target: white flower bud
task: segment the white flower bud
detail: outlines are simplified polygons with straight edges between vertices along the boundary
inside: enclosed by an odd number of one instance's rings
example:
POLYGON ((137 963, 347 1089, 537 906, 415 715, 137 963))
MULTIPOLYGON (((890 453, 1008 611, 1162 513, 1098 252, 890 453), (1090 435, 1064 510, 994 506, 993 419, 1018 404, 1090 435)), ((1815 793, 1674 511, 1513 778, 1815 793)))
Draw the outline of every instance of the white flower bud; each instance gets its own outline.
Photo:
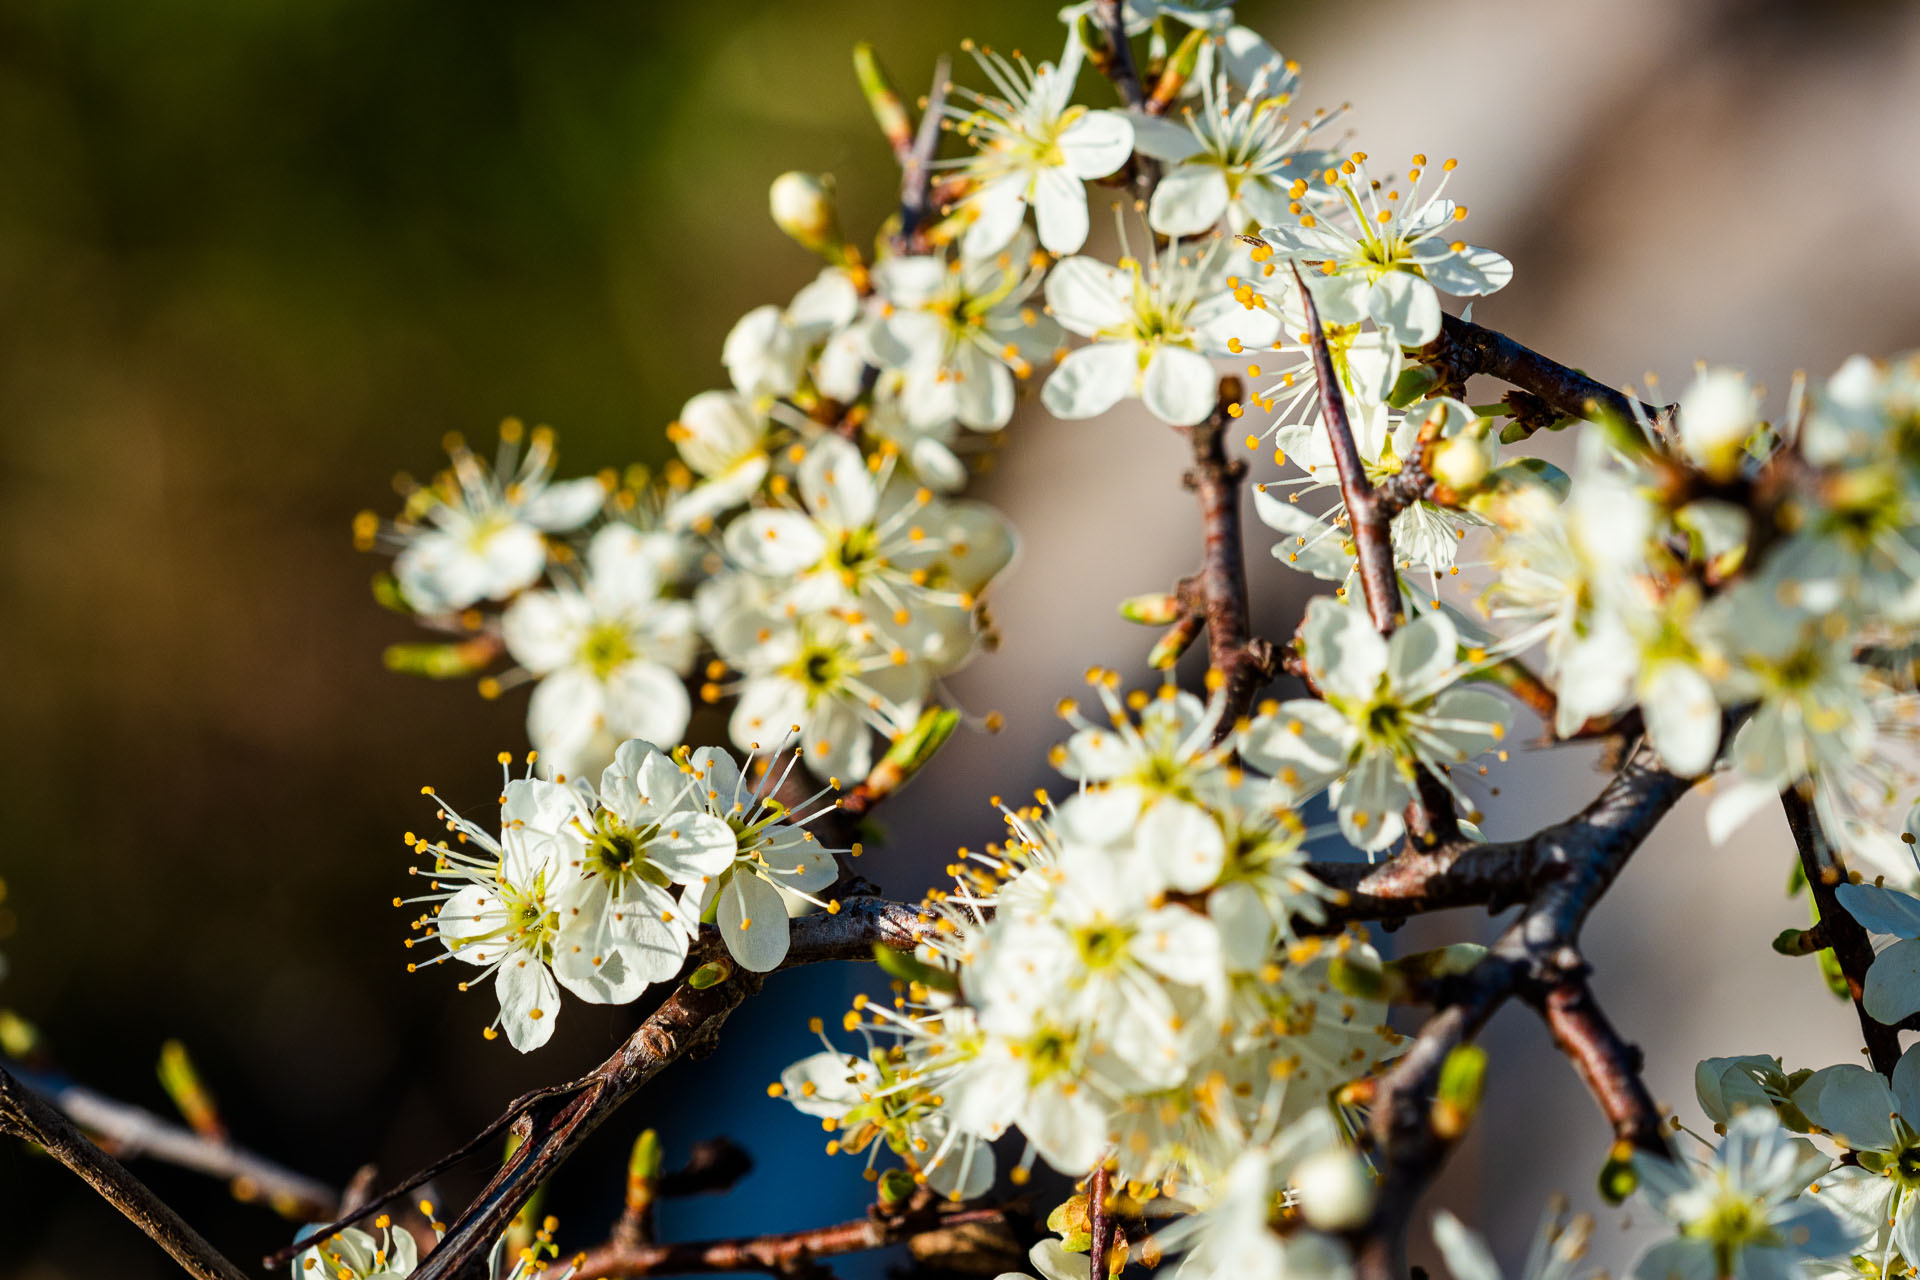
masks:
POLYGON ((1291 1181, 1298 1194, 1301 1212, 1310 1226, 1323 1231, 1340 1231, 1356 1227, 1365 1221, 1372 1208, 1375 1190, 1373 1180, 1365 1164, 1357 1154, 1345 1147, 1324 1150, 1302 1162, 1294 1172, 1291 1181))
POLYGON ((1724 479, 1737 470, 1741 450, 1757 425, 1758 398, 1743 374, 1728 368, 1703 369, 1680 400, 1677 427, 1685 454, 1711 475, 1724 479))
POLYGON ((1430 470, 1436 481, 1457 493, 1466 493, 1474 489, 1485 479, 1491 468, 1489 443, 1484 433, 1467 432, 1436 443, 1430 456, 1430 470))
POLYGON ((772 218, 782 230, 808 249, 818 251, 838 241, 837 220, 830 182, 822 177, 790 170, 776 178, 770 187, 769 201, 772 218))

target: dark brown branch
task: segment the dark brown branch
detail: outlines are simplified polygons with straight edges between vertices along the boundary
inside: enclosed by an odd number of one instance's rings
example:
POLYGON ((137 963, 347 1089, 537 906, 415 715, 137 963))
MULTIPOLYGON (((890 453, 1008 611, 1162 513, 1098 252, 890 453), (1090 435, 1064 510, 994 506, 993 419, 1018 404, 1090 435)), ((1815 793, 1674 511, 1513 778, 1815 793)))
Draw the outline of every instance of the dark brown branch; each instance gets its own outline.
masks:
MULTIPOLYGON (((1089 50, 1089 59, 1101 73, 1111 80, 1124 106, 1160 115, 1146 93, 1133 59, 1131 43, 1125 28, 1124 3, 1120 0, 1097 0, 1091 18, 1104 37, 1105 49, 1089 50)), ((1153 194, 1161 175, 1159 162, 1136 151, 1122 174, 1140 209, 1144 209, 1153 194)))
POLYGON ((1197 613, 1205 620, 1210 669, 1218 673, 1226 706, 1216 735, 1222 739, 1249 709, 1256 693, 1274 676, 1277 661, 1271 642, 1250 635, 1248 594, 1241 526, 1240 501, 1246 463, 1228 455, 1225 443, 1230 407, 1239 403, 1245 390, 1237 377, 1222 378, 1213 414, 1187 430, 1194 461, 1182 479, 1198 496, 1204 535, 1202 568, 1183 585, 1181 595, 1191 615, 1197 613))
MULTIPOLYGON (((1351 1239, 1361 1280, 1395 1280, 1404 1275, 1404 1237, 1419 1196, 1444 1161, 1458 1135, 1458 1125, 1437 1121, 1431 1101, 1450 1053, 1469 1041, 1508 997, 1522 994, 1540 1006, 1556 1038, 1592 1089, 1615 1130, 1643 1149, 1665 1151, 1658 1141, 1658 1118, 1638 1077, 1638 1056, 1621 1042, 1585 990, 1585 964, 1577 950, 1580 928, 1635 850, 1691 785, 1661 768, 1650 744, 1641 742, 1599 796, 1574 819, 1550 828, 1499 855, 1485 845, 1482 858, 1510 857, 1524 847, 1538 879, 1524 909, 1475 967, 1449 986, 1448 1002, 1430 1019, 1411 1048, 1377 1085, 1370 1131, 1382 1174, 1373 1219, 1351 1239)), ((1412 855, 1431 860, 1443 855, 1412 855)))
POLYGON ((1865 973, 1875 957, 1868 933, 1837 900, 1837 887, 1845 881, 1845 872, 1812 807, 1796 788, 1782 792, 1782 803, 1798 852, 1801 866, 1817 909, 1818 923, 1834 953, 1851 996, 1873 1068, 1890 1078, 1902 1054, 1897 1030, 1873 1019, 1863 1007, 1865 973))
POLYGON ((1114 1241, 1115 1222, 1109 1202, 1111 1195, 1111 1173, 1104 1159, 1094 1169, 1087 1182, 1089 1234, 1089 1280, 1104 1280, 1109 1275, 1110 1255, 1114 1241))
POLYGON ((799 1231, 747 1238, 625 1247, 612 1244, 588 1252, 574 1280, 599 1280, 609 1277, 737 1272, 804 1274, 814 1259, 877 1249, 965 1226, 1007 1226, 1015 1214, 1006 1206, 955 1208, 944 1205, 920 1205, 896 1214, 878 1213, 863 1219, 799 1231))
POLYGON ((1141 82, 1132 58, 1131 44, 1125 28, 1123 0, 1097 0, 1092 15, 1107 43, 1102 69, 1115 86, 1124 104, 1131 109, 1143 106, 1145 97, 1141 82))
POLYGON ((711 1048, 722 1023, 759 984, 759 976, 737 970, 730 978, 701 990, 682 984, 605 1063, 587 1076, 582 1087, 569 1099, 539 1103, 527 1112, 524 1139, 501 1169, 450 1227, 446 1235, 416 1274, 420 1280, 447 1280, 452 1277, 485 1277, 487 1252, 537 1187, 554 1173, 600 1125, 673 1060, 711 1048))
POLYGON ((1401 605, 1390 531, 1390 514, 1376 501, 1346 413, 1343 396, 1312 295, 1296 265, 1290 265, 1300 292, 1309 334, 1321 412, 1336 464, 1342 500, 1351 528, 1360 579, 1370 616, 1381 635, 1389 635, 1399 624, 1401 605))
POLYGON ((1596 1002, 1584 977, 1569 977, 1539 999, 1539 1007, 1556 1044, 1571 1061, 1613 1127, 1617 1141, 1638 1150, 1665 1155, 1660 1112, 1640 1076, 1644 1058, 1639 1048, 1622 1040, 1596 1002))
POLYGON ((340 1211, 341 1194, 325 1185, 227 1141, 211 1139, 136 1106, 119 1101, 60 1077, 7 1063, 20 1082, 55 1105, 84 1130, 105 1140, 120 1161, 146 1157, 221 1179, 229 1183, 235 1197, 245 1201, 263 1201, 285 1217, 308 1221, 328 1218, 340 1211))
POLYGON ((1508 966, 1483 964, 1468 975, 1469 982, 1458 999, 1429 1019, 1406 1053, 1399 1058, 1375 1091, 1368 1136, 1379 1156, 1379 1179, 1374 1212, 1366 1225, 1350 1235, 1357 1275, 1364 1280, 1398 1280, 1407 1275, 1404 1257, 1405 1237, 1421 1192, 1448 1155, 1459 1134, 1448 1126, 1434 1124, 1432 1101, 1449 1055, 1469 1042, 1511 992, 1512 971, 1508 966))
POLYGON ((932 85, 911 147, 901 157, 900 213, 901 222, 895 245, 903 252, 924 252, 923 232, 932 208, 933 159, 939 145, 946 96, 950 79, 950 64, 943 54, 937 61, 932 85))
POLYGON ((5 1069, 0 1067, 0 1130, 34 1143, 90 1185, 104 1199, 164 1249, 186 1272, 200 1280, 246 1280, 243 1274, 136 1177, 87 1138, 64 1115, 5 1069))
MULTIPOLYGON (((337 1230, 478 1152, 510 1126, 525 1128, 524 1140, 491 1183, 452 1227, 421 1273, 423 1280, 436 1280, 479 1257, 540 1182, 569 1157, 582 1141, 648 1080, 676 1058, 709 1046, 720 1025, 759 977, 740 973, 702 991, 682 985, 609 1060, 579 1079, 522 1096, 471 1142, 324 1229, 337 1230)), ((871 959, 875 945, 911 950, 932 922, 916 905, 863 897, 844 901, 840 912, 812 915, 791 921, 791 947, 783 968, 841 959, 871 959)), ((724 956, 726 951, 717 931, 708 928, 692 950, 685 974, 724 956)), ((283 1265, 293 1254, 289 1248, 266 1259, 269 1269, 283 1265)))
POLYGON ((1458 396, 1468 378, 1478 373, 1495 377, 1534 395, 1565 416, 1592 420, 1603 416, 1623 423, 1636 421, 1635 410, 1649 423, 1664 421, 1661 409, 1633 401, 1618 391, 1554 361, 1500 333, 1446 313, 1440 337, 1418 352, 1418 359, 1441 373, 1441 389, 1458 396))

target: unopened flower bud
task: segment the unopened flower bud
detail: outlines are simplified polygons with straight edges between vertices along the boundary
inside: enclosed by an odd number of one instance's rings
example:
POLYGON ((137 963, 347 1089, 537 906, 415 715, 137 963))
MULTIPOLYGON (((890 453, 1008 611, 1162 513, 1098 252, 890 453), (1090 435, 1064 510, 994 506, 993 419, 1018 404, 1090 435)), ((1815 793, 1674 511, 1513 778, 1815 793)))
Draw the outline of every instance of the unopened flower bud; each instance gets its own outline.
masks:
POLYGON ((809 250, 819 252, 837 246, 840 239, 831 183, 827 178, 790 170, 776 178, 770 187, 769 202, 773 220, 783 231, 809 250))
POLYGON ((1487 476, 1491 468, 1490 450, 1484 437, 1468 431, 1435 444, 1430 457, 1429 468, 1436 482, 1458 493, 1466 493, 1476 488, 1487 476))
POLYGON ((1119 610, 1122 617, 1129 621, 1149 625, 1166 625, 1172 623, 1183 612, 1178 598, 1173 593, 1159 592, 1133 596, 1120 601, 1119 610))
POLYGON ((881 1204, 890 1207, 903 1203, 913 1196, 915 1188, 913 1176, 904 1169, 890 1168, 882 1174, 877 1184, 877 1198, 881 1204))
POLYGON ((1300 1210, 1310 1226, 1323 1231, 1341 1231, 1356 1227, 1365 1221, 1371 1210, 1374 1197, 1374 1182, 1363 1161, 1350 1149, 1336 1147, 1307 1158, 1294 1172, 1292 1182, 1299 1196, 1300 1210))
POLYGON ((1738 469, 1747 443, 1758 425, 1759 398, 1743 374, 1728 368, 1704 369, 1681 399, 1677 424, 1682 449, 1691 460, 1716 479, 1730 478, 1738 469))

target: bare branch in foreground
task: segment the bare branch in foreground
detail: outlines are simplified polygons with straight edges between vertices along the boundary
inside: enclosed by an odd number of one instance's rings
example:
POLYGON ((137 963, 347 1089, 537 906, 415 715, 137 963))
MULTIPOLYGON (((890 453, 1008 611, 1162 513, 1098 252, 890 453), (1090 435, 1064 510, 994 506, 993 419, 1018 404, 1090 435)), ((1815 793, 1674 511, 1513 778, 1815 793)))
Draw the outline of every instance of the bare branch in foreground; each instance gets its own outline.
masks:
POLYGON ((612 1244, 588 1251, 576 1274, 576 1280, 602 1280, 609 1277, 760 1271, 775 1275, 805 1273, 813 1259, 873 1250, 966 1228, 1008 1228, 1018 1216, 1006 1206, 956 1207, 940 1204, 922 1204, 894 1214, 877 1212, 867 1218, 805 1230, 735 1239, 623 1247, 612 1244))
POLYGON ((104 1199, 150 1237, 197 1280, 246 1280, 243 1274, 136 1177, 82 1134, 66 1117, 5 1069, 0 1067, 0 1130, 34 1143, 89 1184, 104 1199))
POLYGON ((121 1161, 145 1157, 228 1181, 236 1198, 246 1202, 262 1201, 284 1217, 306 1221, 329 1218, 341 1210, 341 1195, 330 1187, 229 1142, 211 1139, 144 1109, 104 1095, 56 1075, 9 1063, 5 1065, 23 1085, 46 1098, 81 1128, 106 1140, 121 1161))

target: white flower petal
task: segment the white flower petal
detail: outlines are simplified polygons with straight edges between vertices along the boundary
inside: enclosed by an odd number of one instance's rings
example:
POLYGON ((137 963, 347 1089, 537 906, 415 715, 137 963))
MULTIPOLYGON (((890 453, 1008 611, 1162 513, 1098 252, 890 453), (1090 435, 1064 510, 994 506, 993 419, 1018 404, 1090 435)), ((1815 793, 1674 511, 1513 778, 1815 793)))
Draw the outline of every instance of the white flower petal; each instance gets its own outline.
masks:
POLYGON ((1203 421, 1213 412, 1218 396, 1218 380, 1211 362, 1204 356, 1192 350, 1160 344, 1154 347, 1141 382, 1141 399, 1146 408, 1163 421, 1176 426, 1190 425, 1203 421))
POLYGON ((537 960, 522 953, 509 956, 496 975, 496 991, 501 1007, 501 1025, 513 1047, 524 1054, 546 1043, 551 1037, 559 1006, 559 990, 549 969, 537 960))
POLYGON ((1092 257, 1067 257, 1055 265, 1045 279, 1045 298, 1054 318, 1067 329, 1084 336, 1091 336, 1129 323, 1132 307, 1132 276, 1092 257))
POLYGON ((1132 391, 1137 372, 1138 344, 1130 341, 1097 342, 1070 352, 1054 370, 1042 388, 1041 402, 1053 416, 1064 419, 1084 419, 1098 416, 1106 412, 1132 391))
MULTIPOLYGON (((1134 125, 1127 115, 1115 110, 1096 110, 1087 112, 1060 133, 1057 142, 1065 160, 1065 169, 1077 179, 1091 180, 1109 176, 1125 164, 1134 148, 1135 134, 1134 125)), ((1042 243, 1047 243, 1043 230, 1042 243)), ((1070 252, 1074 250, 1054 250, 1058 252, 1070 252)))
POLYGON ((1213 226, 1227 210, 1230 196, 1225 173, 1215 165, 1195 164, 1175 167, 1167 172, 1156 187, 1149 209, 1149 225, 1156 231, 1169 236, 1195 235, 1213 226))
POLYGON ((769 972, 777 968, 786 956, 790 946, 789 919, 785 904, 774 887, 750 872, 737 869, 720 891, 716 922, 727 949, 743 967, 754 972, 769 972))
POLYGON ((781 510, 755 510, 742 514, 729 525, 724 536, 725 547, 729 556, 746 569, 772 577, 783 577, 800 573, 815 566, 825 557, 828 548, 825 538, 814 521, 796 512, 781 510))
POLYGON ((1407 271, 1389 271, 1373 284, 1368 299, 1369 313, 1378 325, 1403 346, 1421 346, 1439 334, 1442 314, 1434 286, 1407 271))

